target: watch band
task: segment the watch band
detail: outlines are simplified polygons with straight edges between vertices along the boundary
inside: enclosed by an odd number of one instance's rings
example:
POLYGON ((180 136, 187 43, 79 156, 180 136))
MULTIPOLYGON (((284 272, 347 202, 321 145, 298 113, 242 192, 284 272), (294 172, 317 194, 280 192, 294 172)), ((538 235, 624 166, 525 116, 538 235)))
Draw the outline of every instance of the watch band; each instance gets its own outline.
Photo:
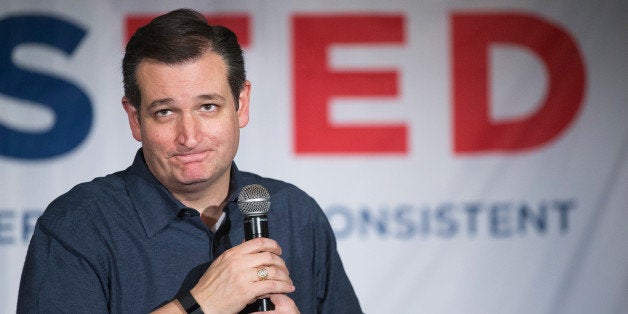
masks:
POLYGON ((185 291, 184 293, 177 297, 177 299, 182 306, 188 314, 203 314, 203 312, 200 306, 191 294, 190 291, 185 291))

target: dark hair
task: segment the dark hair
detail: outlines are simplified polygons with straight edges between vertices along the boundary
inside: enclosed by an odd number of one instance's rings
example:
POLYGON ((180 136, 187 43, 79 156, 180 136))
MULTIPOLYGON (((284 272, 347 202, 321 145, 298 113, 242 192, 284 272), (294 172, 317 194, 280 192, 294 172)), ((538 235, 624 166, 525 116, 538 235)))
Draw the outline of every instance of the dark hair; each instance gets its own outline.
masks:
POLYGON ((203 15, 191 9, 179 9, 160 16, 154 19, 148 24, 138 29, 128 42, 122 64, 124 91, 125 95, 133 106, 140 111, 141 97, 136 75, 138 65, 144 60, 149 59, 168 64, 180 63, 196 59, 209 50, 218 54, 225 61, 227 72, 227 79, 238 111, 239 104, 238 100, 240 92, 244 86, 246 78, 244 64, 243 53, 236 36, 232 31, 223 26, 209 24, 203 15))

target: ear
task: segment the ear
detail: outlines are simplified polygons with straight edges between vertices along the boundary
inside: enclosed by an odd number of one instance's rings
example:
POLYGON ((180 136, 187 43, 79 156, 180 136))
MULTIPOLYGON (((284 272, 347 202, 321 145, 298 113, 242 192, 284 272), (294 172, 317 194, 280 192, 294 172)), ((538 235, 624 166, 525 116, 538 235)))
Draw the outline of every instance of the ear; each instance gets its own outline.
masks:
POLYGON ((238 101, 239 101, 238 118, 239 124, 240 129, 244 127, 248 124, 249 118, 249 110, 250 96, 251 84, 248 80, 245 81, 245 85, 242 89, 240 93, 238 101))
POLYGON ((128 119, 130 128, 133 136, 136 140, 141 142, 142 138, 141 137, 141 132, 139 118, 139 113, 135 107, 130 103, 127 97, 123 97, 121 102, 122 102, 123 107, 127 114, 128 119))

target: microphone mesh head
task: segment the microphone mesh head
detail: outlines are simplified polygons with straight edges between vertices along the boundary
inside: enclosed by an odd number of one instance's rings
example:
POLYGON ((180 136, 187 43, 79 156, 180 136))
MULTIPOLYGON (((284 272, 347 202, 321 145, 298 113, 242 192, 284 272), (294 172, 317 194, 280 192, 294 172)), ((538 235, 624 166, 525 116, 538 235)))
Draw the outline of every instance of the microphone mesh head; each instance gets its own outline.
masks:
POLYGON ((246 186, 242 188, 238 196, 237 204, 240 209, 241 213, 245 216, 250 216, 265 215, 269 211, 270 205, 270 195, 266 188, 258 184, 252 184, 246 186))

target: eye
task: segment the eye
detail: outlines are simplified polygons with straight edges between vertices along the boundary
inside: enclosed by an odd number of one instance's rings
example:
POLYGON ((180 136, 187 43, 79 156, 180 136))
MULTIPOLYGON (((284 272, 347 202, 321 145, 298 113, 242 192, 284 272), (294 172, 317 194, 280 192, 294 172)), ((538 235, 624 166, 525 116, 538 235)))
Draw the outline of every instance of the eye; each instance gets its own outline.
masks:
POLYGON ((162 109, 155 112, 155 116, 160 117, 164 117, 172 114, 172 110, 168 109, 162 109))
POLYGON ((207 111, 209 112, 217 110, 218 106, 214 104, 204 104, 201 106, 201 110, 203 111, 207 111))

